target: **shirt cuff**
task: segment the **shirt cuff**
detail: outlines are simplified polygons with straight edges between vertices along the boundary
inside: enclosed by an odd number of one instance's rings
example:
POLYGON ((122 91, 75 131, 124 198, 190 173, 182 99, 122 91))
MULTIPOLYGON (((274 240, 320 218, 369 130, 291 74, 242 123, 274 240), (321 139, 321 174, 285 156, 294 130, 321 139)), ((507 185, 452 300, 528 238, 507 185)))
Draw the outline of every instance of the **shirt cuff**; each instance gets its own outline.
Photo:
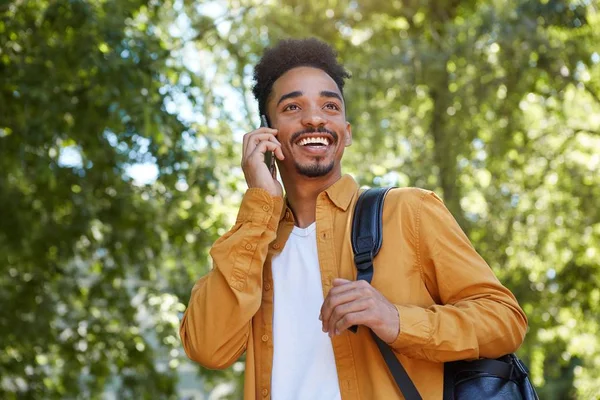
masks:
POLYGON ((389 345, 395 350, 401 352, 406 349, 416 346, 421 347, 429 342, 432 337, 432 328, 427 314, 427 310, 421 307, 415 306, 406 306, 394 305, 397 309, 399 317, 400 327, 398 337, 389 345))
POLYGON ((243 197, 239 211, 236 219, 236 223, 241 223, 248 222, 260 224, 266 224, 271 230, 276 230, 282 213, 284 201, 282 196, 272 196, 267 190, 260 188, 251 188, 246 191, 243 197))

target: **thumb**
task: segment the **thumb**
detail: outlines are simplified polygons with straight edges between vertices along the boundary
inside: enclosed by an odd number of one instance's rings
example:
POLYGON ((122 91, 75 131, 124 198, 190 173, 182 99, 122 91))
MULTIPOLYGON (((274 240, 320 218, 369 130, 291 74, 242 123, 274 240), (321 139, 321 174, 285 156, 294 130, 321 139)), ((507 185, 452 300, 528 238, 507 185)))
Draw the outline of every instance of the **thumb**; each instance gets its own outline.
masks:
POLYGON ((346 279, 340 278, 335 278, 332 283, 333 286, 339 286, 353 282, 351 281, 346 279))

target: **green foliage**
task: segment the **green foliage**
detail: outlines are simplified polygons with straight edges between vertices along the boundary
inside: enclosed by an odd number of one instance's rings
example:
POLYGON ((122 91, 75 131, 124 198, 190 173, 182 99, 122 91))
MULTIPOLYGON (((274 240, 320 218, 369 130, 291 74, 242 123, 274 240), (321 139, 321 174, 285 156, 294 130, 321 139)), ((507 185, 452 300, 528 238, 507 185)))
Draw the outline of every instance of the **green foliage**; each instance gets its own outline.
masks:
POLYGON ((208 196, 214 195, 217 185, 213 169, 215 158, 210 143, 204 146, 202 156, 196 157, 188 144, 196 140, 197 131, 168 110, 167 103, 177 96, 185 96, 189 86, 177 81, 182 70, 170 54, 176 43, 165 40, 160 33, 171 18, 161 10, 171 4, 131 0, 118 2, 70 1, 12 2, 0 8, 0 268, 3 277, 0 281, 0 398, 34 398, 97 397, 115 376, 113 387, 124 398, 174 397, 175 384, 174 371, 180 346, 176 332, 183 305, 170 293, 187 294, 190 282, 207 267, 206 248, 217 236, 216 227, 199 228, 199 222, 210 219, 219 226, 219 212, 209 217, 208 196), (154 185, 134 184, 127 167, 137 163, 157 164, 159 175, 154 185))
MULTIPOLYGON (((334 45, 353 76, 346 88, 347 114, 353 126, 354 143, 345 155, 345 169, 367 185, 421 186, 438 191, 480 252, 519 299, 529 318, 530 330, 520 354, 527 362, 543 399, 596 398, 600 393, 600 264, 600 211, 600 71, 598 2, 557 0, 434 1, 254 1, 81 1, 12 1, 0 7, 0 238, 0 301, 11 306, 0 310, 0 398, 97 397, 110 380, 128 398, 174 397, 174 371, 182 357, 176 332, 179 316, 194 281, 208 270, 208 246, 229 227, 244 188, 238 151, 240 135, 257 125, 256 107, 250 95, 251 69, 265 47, 284 37, 317 36, 334 45), (159 176, 150 184, 136 183, 129 175, 129 166, 141 163, 156 164, 159 176), (67 163, 68 155, 79 155, 82 161, 67 163)), ((232 398, 240 397, 242 371, 239 366, 224 372, 199 370, 209 391, 221 382, 238 382, 232 398)))

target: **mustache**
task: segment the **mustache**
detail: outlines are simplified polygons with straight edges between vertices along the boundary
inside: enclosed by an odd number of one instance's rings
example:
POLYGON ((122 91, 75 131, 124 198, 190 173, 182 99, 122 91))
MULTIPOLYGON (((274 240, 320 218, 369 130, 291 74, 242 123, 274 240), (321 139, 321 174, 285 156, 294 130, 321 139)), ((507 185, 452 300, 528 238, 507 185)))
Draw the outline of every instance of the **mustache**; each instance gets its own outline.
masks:
POLYGON ((326 133, 333 137, 334 143, 338 141, 338 137, 337 133, 328 129, 324 127, 319 127, 317 128, 307 128, 303 130, 294 133, 290 139, 292 143, 295 143, 298 139, 301 136, 305 134, 320 133, 326 133))

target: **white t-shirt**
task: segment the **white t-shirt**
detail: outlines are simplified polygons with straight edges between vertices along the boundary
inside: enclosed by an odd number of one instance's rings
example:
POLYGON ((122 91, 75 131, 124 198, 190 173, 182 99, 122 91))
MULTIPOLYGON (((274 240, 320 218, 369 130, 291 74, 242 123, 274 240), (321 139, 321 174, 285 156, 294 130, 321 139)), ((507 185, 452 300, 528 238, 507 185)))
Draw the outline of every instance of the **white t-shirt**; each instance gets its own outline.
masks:
POLYGON ((316 222, 306 228, 294 227, 281 253, 272 258, 272 270, 274 294, 273 337, 274 346, 271 391, 273 400, 311 399, 318 400, 332 400, 341 399, 332 343, 327 333, 322 331, 322 324, 319 318, 323 297, 320 268, 318 259, 316 233, 316 222))

